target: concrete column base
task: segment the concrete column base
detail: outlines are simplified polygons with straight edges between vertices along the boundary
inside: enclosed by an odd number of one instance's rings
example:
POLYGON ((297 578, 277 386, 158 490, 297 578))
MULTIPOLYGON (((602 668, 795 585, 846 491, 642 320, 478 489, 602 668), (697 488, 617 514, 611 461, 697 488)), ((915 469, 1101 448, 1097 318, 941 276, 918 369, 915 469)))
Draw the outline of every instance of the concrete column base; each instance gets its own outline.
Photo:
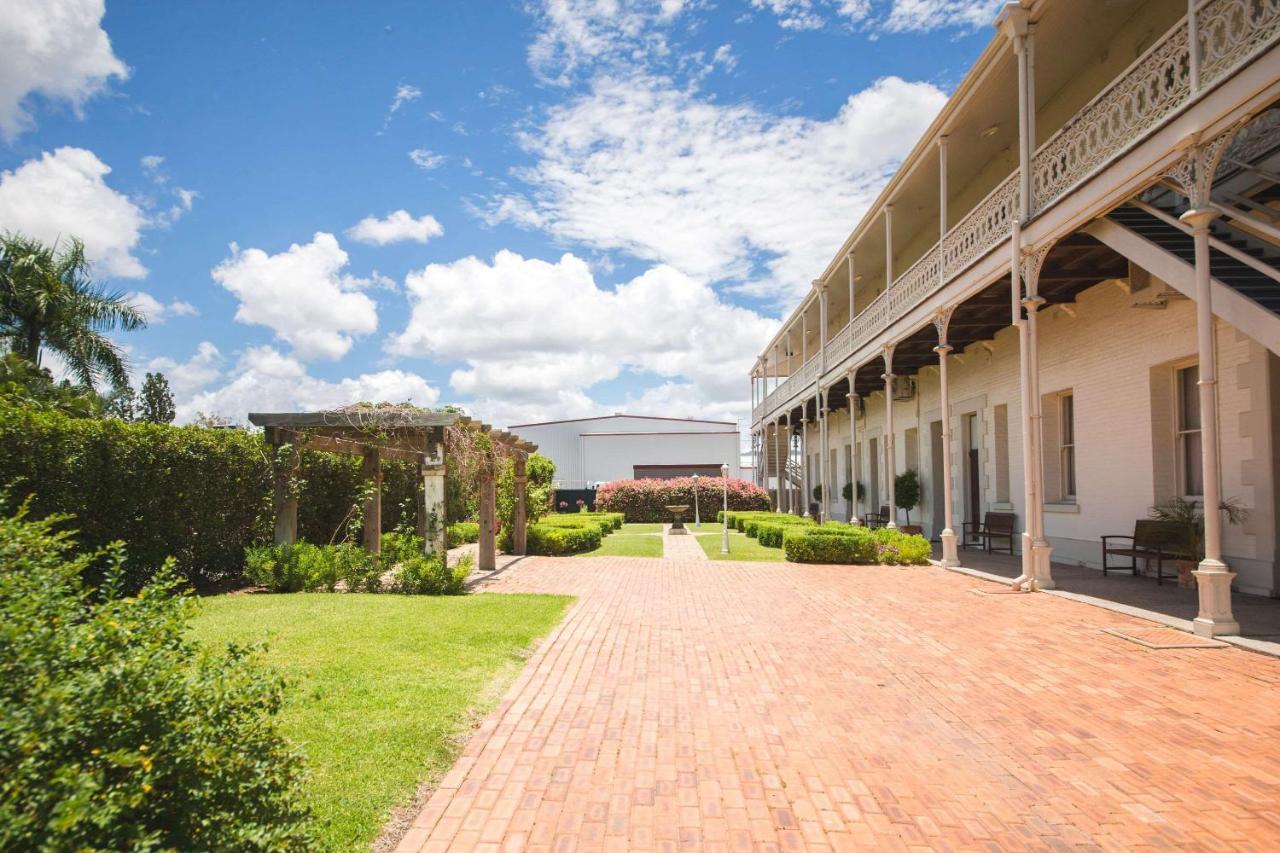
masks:
POLYGON ((1036 588, 1043 590, 1054 589, 1056 585, 1052 577, 1050 556, 1053 549, 1047 540, 1036 540, 1032 545, 1032 562, 1033 576, 1036 580, 1036 588))
POLYGON ((1217 561, 1204 560, 1200 564, 1200 568, 1191 573, 1196 577, 1199 599, 1199 615, 1192 621, 1195 634, 1205 637, 1239 634, 1240 628, 1233 615, 1231 604, 1231 586, 1236 574, 1227 570, 1225 565, 1217 561))
POLYGON ((953 567, 961 565, 958 555, 958 543, 956 535, 949 527, 941 531, 940 538, 942 545, 942 565, 946 567, 953 567))

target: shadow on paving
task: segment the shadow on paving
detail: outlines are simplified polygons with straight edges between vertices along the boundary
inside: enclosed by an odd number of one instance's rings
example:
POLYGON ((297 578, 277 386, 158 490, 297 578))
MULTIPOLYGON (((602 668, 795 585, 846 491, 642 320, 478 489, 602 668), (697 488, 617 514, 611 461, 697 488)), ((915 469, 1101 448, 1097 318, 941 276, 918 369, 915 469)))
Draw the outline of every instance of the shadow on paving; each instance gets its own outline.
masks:
MULTIPOLYGON (((1052 572, 1057 588, 1064 591, 1094 597, 1188 621, 1193 620, 1198 612, 1197 590, 1178 588, 1176 578, 1165 578, 1164 585, 1157 585, 1156 578, 1111 571, 1105 578, 1100 570, 1057 563, 1052 563, 1052 572)), ((1234 592, 1232 598, 1233 611, 1241 627, 1241 636, 1275 642, 1280 640, 1280 600, 1234 592)), ((989 554, 979 550, 969 549, 960 551, 961 564, 966 567, 1013 579, 1020 574, 1021 557, 1004 554, 989 554)), ((935 546, 935 558, 940 557, 940 548, 935 546)))

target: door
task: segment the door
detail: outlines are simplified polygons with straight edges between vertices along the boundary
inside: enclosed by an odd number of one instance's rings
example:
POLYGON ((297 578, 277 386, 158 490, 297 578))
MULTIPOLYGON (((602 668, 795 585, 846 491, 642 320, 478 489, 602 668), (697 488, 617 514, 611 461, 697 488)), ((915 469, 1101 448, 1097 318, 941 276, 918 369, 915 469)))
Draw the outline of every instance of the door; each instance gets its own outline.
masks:
POLYGON ((879 453, 878 449, 879 443, 876 438, 870 438, 868 444, 868 456, 869 466, 867 490, 869 512, 874 513, 878 512, 880 507, 879 488, 879 453))
POLYGON ((981 521, 980 484, 980 461, 976 412, 964 415, 964 431, 966 443, 966 520, 977 523, 981 521))
POLYGON ((931 499, 930 503, 931 515, 931 536, 935 539, 939 538, 943 528, 944 486, 943 453, 942 420, 930 422, 931 471, 931 499))

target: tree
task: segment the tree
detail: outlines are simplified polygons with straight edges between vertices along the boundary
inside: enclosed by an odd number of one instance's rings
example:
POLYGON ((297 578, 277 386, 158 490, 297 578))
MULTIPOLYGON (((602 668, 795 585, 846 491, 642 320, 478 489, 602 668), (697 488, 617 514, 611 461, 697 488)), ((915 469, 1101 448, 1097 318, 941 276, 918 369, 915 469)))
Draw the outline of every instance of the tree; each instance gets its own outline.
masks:
POLYGON ((896 477, 894 494, 896 507, 906 511, 907 524, 910 525, 910 510, 918 506, 921 495, 920 483, 917 472, 913 469, 909 469, 896 477))
POLYGON ((148 372, 145 377, 139 401, 138 420, 154 423, 172 423, 176 414, 173 397, 165 376, 161 372, 152 373, 148 372))
POLYGON ((46 245, 35 239, 16 234, 6 234, 0 238, 0 338, 7 341, 12 351, 39 367, 43 348, 60 354, 71 372, 82 384, 91 387, 102 378, 118 389, 128 386, 128 372, 123 350, 105 334, 116 330, 131 331, 146 326, 146 317, 119 292, 105 290, 90 279, 90 266, 81 241, 73 238, 65 244, 46 245))
POLYGON ((2 353, 0 357, 0 400, 29 408, 59 412, 76 418, 92 418, 101 416, 107 404, 99 394, 91 388, 74 385, 65 380, 57 382, 48 371, 13 353, 2 353))

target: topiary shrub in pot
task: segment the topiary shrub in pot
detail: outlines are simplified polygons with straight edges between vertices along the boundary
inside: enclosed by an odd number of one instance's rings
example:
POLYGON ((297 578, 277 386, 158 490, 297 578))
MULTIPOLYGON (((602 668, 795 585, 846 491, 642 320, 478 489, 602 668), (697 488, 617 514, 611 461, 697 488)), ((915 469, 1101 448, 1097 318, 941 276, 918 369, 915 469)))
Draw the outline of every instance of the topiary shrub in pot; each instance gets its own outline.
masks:
POLYGON ((908 469, 895 478, 895 501, 896 507, 905 511, 907 524, 903 528, 904 532, 919 534, 922 529, 910 524, 910 511, 919 505, 921 496, 921 487, 917 472, 913 469, 908 469))

